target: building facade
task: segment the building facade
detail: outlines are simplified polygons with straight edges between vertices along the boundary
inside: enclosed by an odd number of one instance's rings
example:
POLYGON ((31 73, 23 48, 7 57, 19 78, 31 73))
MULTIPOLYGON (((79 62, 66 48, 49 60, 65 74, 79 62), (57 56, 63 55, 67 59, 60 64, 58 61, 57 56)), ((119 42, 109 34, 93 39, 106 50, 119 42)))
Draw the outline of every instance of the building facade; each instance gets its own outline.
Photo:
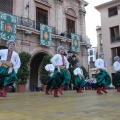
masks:
MULTIPOLYGON (((71 33, 74 33, 80 35, 80 51, 81 51, 82 48, 82 54, 81 56, 81 52, 71 52, 76 56, 77 61, 82 61, 82 65, 87 69, 88 65, 87 54, 87 50, 89 45, 86 41, 86 36, 85 17, 85 13, 86 15, 85 7, 89 4, 83 0, 18 0, 0 0, 0 11, 10 14, 15 15, 17 18, 17 23, 16 44, 16 51, 20 53, 21 51, 29 52, 32 56, 30 63, 30 79, 26 86, 29 91, 29 88, 32 92, 34 86, 40 87, 41 86, 40 75, 40 71, 42 58, 46 55, 52 56, 57 53, 56 48, 60 45, 64 46, 66 54, 70 49, 71 51, 71 33), (52 45, 48 47, 49 46, 45 46, 41 45, 40 40, 40 23, 51 26, 52 28, 52 45)), ((6 42, 6 41, 1 39, 0 42, 0 49, 5 48, 6 42)))
POLYGON ((97 54, 102 53, 103 52, 103 48, 102 37, 102 31, 101 26, 97 26, 96 28, 97 36, 97 54))
POLYGON ((88 63, 89 73, 89 77, 95 78, 96 76, 96 69, 94 64, 97 58, 97 47, 90 47, 92 48, 88 49, 88 55, 89 53, 88 58, 88 63))
POLYGON ((105 53, 105 58, 104 56, 106 63, 107 61, 107 67, 108 71, 110 74, 112 78, 113 82, 114 85, 114 78, 113 80, 114 76, 113 78, 115 72, 113 68, 114 56, 118 55, 119 57, 120 55, 120 0, 112 0, 112 1, 96 6, 95 8, 100 12, 101 16, 101 28, 97 28, 97 30, 100 30, 101 29, 102 41, 101 43, 100 40, 98 43, 100 43, 98 46, 100 52, 100 47, 101 47, 100 45, 102 42, 103 51, 104 55, 105 53))

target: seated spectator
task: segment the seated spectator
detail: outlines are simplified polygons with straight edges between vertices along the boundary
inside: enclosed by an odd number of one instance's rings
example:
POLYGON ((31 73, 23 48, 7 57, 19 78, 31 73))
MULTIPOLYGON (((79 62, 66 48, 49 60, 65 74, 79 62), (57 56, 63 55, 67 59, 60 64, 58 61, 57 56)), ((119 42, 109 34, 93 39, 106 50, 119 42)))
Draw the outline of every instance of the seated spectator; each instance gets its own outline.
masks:
POLYGON ((89 90, 91 88, 90 79, 87 77, 86 76, 85 83, 86 81, 85 86, 85 90, 89 90))

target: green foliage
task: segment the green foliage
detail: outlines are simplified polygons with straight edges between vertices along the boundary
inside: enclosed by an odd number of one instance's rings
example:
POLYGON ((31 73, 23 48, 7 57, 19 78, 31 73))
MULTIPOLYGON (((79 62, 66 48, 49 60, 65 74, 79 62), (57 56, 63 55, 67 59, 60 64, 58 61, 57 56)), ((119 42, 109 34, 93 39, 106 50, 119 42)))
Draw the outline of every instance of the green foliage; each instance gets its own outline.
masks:
POLYGON ((21 67, 19 69, 17 74, 18 78, 17 84, 22 84, 20 85, 25 84, 26 84, 29 76, 30 74, 29 65, 31 57, 31 55, 30 54, 25 52, 21 52, 19 55, 21 62, 21 67))
POLYGON ((48 64, 52 64, 50 62, 51 56, 45 55, 42 60, 42 66, 40 74, 41 74, 40 79, 42 84, 45 85, 47 84, 48 78, 48 73, 45 69, 45 66, 48 64))
POLYGON ((83 66, 81 66, 82 70, 83 70, 83 74, 85 78, 89 76, 89 75, 85 67, 83 66))

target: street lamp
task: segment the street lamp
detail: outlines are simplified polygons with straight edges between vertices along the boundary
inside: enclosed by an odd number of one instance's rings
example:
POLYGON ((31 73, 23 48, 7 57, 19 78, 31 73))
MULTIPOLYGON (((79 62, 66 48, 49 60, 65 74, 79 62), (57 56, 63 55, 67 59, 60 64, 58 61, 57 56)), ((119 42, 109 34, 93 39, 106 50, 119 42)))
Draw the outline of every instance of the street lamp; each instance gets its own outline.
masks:
POLYGON ((74 53, 72 56, 73 61, 74 60, 76 60, 76 55, 74 53))
POLYGON ((63 55, 66 56, 67 56, 66 52, 64 52, 63 55))
POLYGON ((68 57, 71 57, 72 55, 72 51, 70 49, 68 52, 68 57))

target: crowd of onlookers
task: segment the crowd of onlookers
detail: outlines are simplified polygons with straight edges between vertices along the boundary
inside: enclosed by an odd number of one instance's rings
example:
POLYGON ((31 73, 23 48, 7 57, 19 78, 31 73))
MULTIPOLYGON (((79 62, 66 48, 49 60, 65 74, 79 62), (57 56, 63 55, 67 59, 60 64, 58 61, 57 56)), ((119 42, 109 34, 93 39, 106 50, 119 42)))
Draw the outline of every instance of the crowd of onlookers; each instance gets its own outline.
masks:
POLYGON ((86 80, 85 86, 85 90, 92 90, 90 89, 95 90, 96 90, 96 78, 91 78, 93 77, 90 78, 86 77, 85 82, 86 80))

